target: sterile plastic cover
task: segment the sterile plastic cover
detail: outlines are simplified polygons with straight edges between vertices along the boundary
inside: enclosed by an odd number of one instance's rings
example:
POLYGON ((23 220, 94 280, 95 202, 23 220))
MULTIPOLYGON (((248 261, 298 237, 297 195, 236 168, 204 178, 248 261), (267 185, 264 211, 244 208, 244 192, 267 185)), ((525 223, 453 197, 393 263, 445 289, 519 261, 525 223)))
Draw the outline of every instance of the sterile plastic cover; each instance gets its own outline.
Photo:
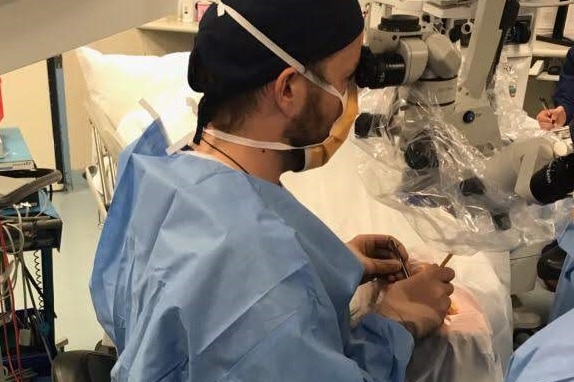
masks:
MULTIPOLYGON (((468 255, 481 251, 508 251, 533 243, 552 240, 554 233, 554 220, 558 213, 554 207, 530 206, 511 190, 504 190, 485 176, 487 157, 469 144, 456 128, 447 122, 440 108, 419 105, 410 105, 411 111, 402 118, 396 117, 390 121, 374 119, 371 131, 378 132, 367 138, 354 138, 353 142, 360 148, 358 172, 367 190, 376 200, 401 212, 424 241, 441 250, 468 255), (417 169, 407 165, 406 159, 409 154, 417 169)), ((379 115, 387 115, 395 98, 394 89, 388 88, 381 90, 365 90, 361 95, 361 111, 379 115)), ((512 120, 502 123, 503 131, 509 135, 528 118, 513 108, 512 103, 503 99, 496 111, 501 122, 512 115, 512 120)), ((527 139, 537 134, 530 130, 527 139)), ((419 99, 429 96, 418 94, 419 99)))

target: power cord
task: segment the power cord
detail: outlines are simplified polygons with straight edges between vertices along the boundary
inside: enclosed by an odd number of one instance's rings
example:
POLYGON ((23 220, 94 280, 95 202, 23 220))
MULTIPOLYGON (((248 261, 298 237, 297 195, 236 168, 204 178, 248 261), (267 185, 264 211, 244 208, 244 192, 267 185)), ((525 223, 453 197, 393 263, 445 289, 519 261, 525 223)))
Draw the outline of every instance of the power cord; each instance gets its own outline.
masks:
MULTIPOLYGON (((12 374, 17 382, 22 382, 17 375, 12 362, 12 356, 10 350, 8 339, 8 334, 6 326, 7 324, 5 320, 2 324, 4 335, 4 341, 6 349, 9 367, 12 374)), ((10 299, 12 314, 13 312, 12 319, 16 337, 17 344, 16 345, 18 368, 18 374, 22 372, 21 364, 19 342, 19 334, 15 318, 13 293, 10 293, 10 299)), ((3 269, 8 268, 7 253, 6 243, 4 235, 2 217, 0 214, 0 244, 2 248, 2 259, 3 269)), ((0 311, 4 318, 5 310, 5 302, 4 300, 0 302, 0 311)), ((10 292, 12 290, 10 282, 8 278, 9 290, 10 292)))

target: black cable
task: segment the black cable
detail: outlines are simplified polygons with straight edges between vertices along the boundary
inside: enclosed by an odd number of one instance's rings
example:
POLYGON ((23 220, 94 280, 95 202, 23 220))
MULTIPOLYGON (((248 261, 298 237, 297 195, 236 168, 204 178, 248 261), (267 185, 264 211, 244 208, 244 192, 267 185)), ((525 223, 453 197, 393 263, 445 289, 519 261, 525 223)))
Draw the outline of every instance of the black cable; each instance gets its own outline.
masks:
POLYGON ((247 174, 249 174, 249 172, 234 159, 229 155, 225 153, 225 152, 208 142, 202 137, 201 140, 213 149, 217 151, 221 154, 228 158, 230 160, 244 172, 247 174))
MULTIPOLYGON (((26 282, 30 294, 34 312, 35 312, 36 322, 32 322, 33 326, 35 326, 36 330, 40 337, 42 341, 43 345, 50 360, 50 363, 52 363, 54 355, 51 352, 46 339, 40 327, 38 321, 43 324, 43 318, 38 310, 33 297, 32 290, 31 285, 30 287, 30 282, 34 282, 27 276, 24 281, 26 282)), ((26 273, 29 275, 29 272, 26 273)))
MULTIPOLYGON (((26 280, 28 280, 32 285, 38 294, 39 295, 39 299, 44 300, 45 300, 45 296, 41 289, 36 282, 27 267, 24 267, 26 276, 26 280)), ((42 305, 40 305, 40 309, 44 309, 42 305)), ((53 311, 54 315, 55 317, 55 311, 54 313, 53 311)), ((30 293, 32 293, 31 290, 30 293)))
POLYGON ((22 269, 21 268, 22 281, 23 292, 24 310, 24 318, 26 323, 25 327, 28 328, 31 326, 30 318, 28 314, 28 303, 27 290, 25 280, 26 276, 25 275, 25 267, 26 269, 25 260, 23 254, 20 254, 20 262, 22 269))
POLYGON ((25 277, 23 282, 25 282, 27 288, 30 295, 30 299, 32 306, 32 308, 36 315, 38 312, 38 311, 35 300, 33 294, 32 289, 30 285, 30 281, 29 281, 28 277, 25 277))
MULTIPOLYGON (((34 266, 35 274, 35 283, 37 286, 38 290, 41 290, 42 286, 42 277, 40 263, 40 256, 38 255, 38 251, 35 251, 33 255, 34 266)), ((44 307, 44 298, 42 295, 39 299, 39 303, 40 309, 41 311, 44 307)))

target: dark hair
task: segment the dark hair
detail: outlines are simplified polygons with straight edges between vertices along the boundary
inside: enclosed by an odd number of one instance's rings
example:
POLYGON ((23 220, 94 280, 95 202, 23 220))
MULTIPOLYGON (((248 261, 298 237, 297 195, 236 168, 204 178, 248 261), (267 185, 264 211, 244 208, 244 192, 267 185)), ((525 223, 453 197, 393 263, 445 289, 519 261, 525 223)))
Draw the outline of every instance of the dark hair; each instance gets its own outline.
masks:
POLYGON ((259 99, 263 94, 265 87, 261 87, 254 90, 248 91, 231 98, 217 106, 211 122, 217 129, 227 133, 232 133, 239 126, 243 124, 247 116, 257 110, 259 99))
MULTIPOLYGON (((231 133, 244 123, 246 117, 257 110, 260 99, 264 93, 266 85, 256 89, 244 92, 223 102, 216 107, 211 122, 217 129, 227 133, 231 133)), ((324 74, 325 70, 323 60, 318 62, 305 66, 321 79, 325 81, 324 74)))

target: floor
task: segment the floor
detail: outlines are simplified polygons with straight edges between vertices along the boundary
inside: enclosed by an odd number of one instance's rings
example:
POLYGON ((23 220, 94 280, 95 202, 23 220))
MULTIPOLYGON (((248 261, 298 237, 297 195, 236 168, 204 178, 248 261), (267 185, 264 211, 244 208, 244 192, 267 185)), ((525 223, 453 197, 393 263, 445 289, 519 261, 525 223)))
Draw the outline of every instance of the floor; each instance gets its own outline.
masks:
POLYGON ((100 232, 95 201, 84 179, 79 176, 74 176, 74 188, 71 192, 55 194, 53 204, 64 222, 61 248, 60 253, 54 253, 54 277, 55 309, 58 317, 56 321, 56 340, 67 338, 70 344, 65 348, 69 350, 82 349, 93 349, 96 343, 102 339, 103 332, 96 319, 89 292, 89 281, 92 269, 95 252, 100 232))

